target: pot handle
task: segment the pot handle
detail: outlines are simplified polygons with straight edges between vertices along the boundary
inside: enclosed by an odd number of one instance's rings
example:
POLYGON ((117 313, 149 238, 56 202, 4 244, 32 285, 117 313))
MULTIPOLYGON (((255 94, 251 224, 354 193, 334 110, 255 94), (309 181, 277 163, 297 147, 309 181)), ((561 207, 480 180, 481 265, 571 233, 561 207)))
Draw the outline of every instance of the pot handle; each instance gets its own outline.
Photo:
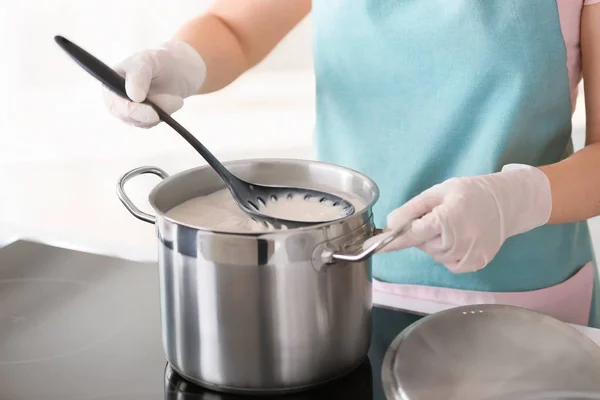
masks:
POLYGON ((132 170, 123 175, 118 181, 116 190, 118 198, 129 212, 135 217, 145 222, 154 224, 156 221, 156 216, 141 211, 129 198, 125 192, 124 185, 131 179, 137 176, 145 174, 152 174, 164 179, 168 178, 169 174, 160 168, 151 166, 142 166, 144 167, 139 167, 132 170))
MULTIPOLYGON (((345 254, 330 250, 324 250, 322 254, 322 261, 326 264, 331 264, 337 261, 350 262, 358 262, 363 261, 395 240, 406 233, 412 227, 413 219, 404 225, 391 232, 382 239, 374 244, 358 253, 352 254, 345 254)), ((375 229, 374 236, 383 233, 383 230, 379 229, 375 229)))

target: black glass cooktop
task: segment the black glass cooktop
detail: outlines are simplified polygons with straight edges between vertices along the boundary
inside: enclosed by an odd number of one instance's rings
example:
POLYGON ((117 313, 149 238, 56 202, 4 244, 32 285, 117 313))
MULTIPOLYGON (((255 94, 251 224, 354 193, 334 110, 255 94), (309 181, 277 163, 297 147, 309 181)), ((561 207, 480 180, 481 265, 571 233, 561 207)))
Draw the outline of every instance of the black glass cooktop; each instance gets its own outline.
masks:
MULTIPOLYGON (((168 368, 162 350, 157 266, 67 250, 24 241, 19 241, 0 249, 0 400, 8 400, 163 399, 244 399, 249 397, 220 394, 205 390, 183 380, 168 368)), ((381 381, 381 364, 387 348, 398 333, 421 317, 392 310, 375 308, 373 316, 373 337, 368 359, 354 372, 337 381, 315 390, 278 398, 291 399, 385 399, 381 381)))

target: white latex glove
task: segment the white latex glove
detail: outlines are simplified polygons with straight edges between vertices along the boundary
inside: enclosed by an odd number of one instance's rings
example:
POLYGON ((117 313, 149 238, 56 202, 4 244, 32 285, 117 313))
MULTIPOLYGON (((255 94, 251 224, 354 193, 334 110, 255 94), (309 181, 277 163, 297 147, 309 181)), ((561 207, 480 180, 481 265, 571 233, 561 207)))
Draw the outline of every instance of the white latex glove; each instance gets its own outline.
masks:
POLYGON ((550 217, 552 206, 550 184, 546 176, 541 170, 529 166, 512 164, 504 167, 502 172, 474 177, 452 178, 425 191, 388 215, 385 232, 370 239, 364 245, 365 249, 392 231, 415 219, 409 231, 379 251, 388 252, 412 247, 416 247, 427 253, 454 273, 474 272, 483 268, 493 259, 507 238, 530 230, 545 224, 550 217))
POLYGON ((146 96, 170 115, 182 107, 185 98, 198 93, 206 76, 206 66, 202 58, 193 47, 182 41, 168 41, 158 48, 144 51, 134 54, 116 66, 115 70, 126 78, 126 93, 133 102, 128 101, 113 93, 105 87, 103 88, 104 102, 112 114, 123 121, 138 127, 149 128, 159 123, 158 115, 151 107, 138 103, 145 100, 146 96))

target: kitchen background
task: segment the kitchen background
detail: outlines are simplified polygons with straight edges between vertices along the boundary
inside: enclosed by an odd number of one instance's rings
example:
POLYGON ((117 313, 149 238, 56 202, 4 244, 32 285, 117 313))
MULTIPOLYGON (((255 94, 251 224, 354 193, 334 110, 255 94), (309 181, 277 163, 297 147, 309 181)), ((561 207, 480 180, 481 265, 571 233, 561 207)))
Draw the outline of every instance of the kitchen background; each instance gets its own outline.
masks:
MULTIPOLYGON (((0 72, 3 88, 0 105, 0 243, 17 237, 28 238, 52 244, 135 259, 155 259, 154 228, 135 220, 121 205, 115 196, 115 185, 119 175, 139 165, 153 164, 173 173, 205 163, 182 139, 167 127, 160 125, 150 130, 140 130, 123 124, 111 116, 104 107, 99 84, 73 63, 54 43, 53 36, 60 33, 112 65, 135 52, 159 44, 170 37, 180 24, 208 6, 212 0, 114 0, 92 1, 62 0, 27 0, 19 2, 4 2, 0 11, 0 72)), ((187 100, 185 107, 176 114, 178 120, 201 139, 217 156, 226 159, 261 157, 311 157, 312 127, 314 119, 314 77, 312 71, 310 17, 299 25, 264 62, 233 85, 218 93, 187 100)), ((142 177, 128 185, 131 196, 145 210, 149 210, 146 198, 157 177, 142 177)), ((583 98, 574 116, 574 138, 576 149, 583 145, 585 125, 583 98)), ((600 248, 600 222, 595 218, 591 223, 596 248, 600 248)))

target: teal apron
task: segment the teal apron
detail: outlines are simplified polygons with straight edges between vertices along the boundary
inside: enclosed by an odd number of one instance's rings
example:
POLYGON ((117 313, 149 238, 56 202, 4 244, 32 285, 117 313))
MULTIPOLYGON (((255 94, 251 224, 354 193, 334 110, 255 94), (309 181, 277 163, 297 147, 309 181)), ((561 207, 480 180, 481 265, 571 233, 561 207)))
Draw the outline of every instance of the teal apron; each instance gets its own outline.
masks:
MULTIPOLYGON (((451 177, 481 175, 499 171, 505 164, 516 163, 538 166, 557 162, 571 154, 571 104, 565 46, 555 0, 520 1, 502 0, 313 0, 314 51, 317 86, 317 114, 315 138, 318 159, 356 169, 374 179, 380 187, 381 197, 374 209, 376 225, 383 228, 388 213, 424 190, 451 177)), ((373 277, 385 282, 493 292, 522 292, 546 288, 566 281, 594 258, 587 222, 545 226, 508 239, 492 262, 480 272, 455 275, 418 249, 409 249, 374 257, 373 277)), ((593 305, 590 321, 595 326, 598 308, 593 305)))

